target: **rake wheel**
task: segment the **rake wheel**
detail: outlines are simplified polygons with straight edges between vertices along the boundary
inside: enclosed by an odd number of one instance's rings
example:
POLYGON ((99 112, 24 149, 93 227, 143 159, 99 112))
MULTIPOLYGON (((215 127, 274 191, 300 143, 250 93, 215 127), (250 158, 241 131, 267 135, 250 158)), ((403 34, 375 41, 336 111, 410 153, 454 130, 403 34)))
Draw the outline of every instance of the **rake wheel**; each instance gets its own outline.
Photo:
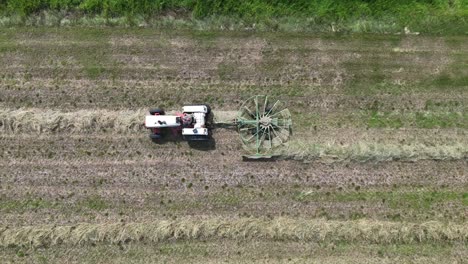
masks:
POLYGON ((290 111, 278 100, 271 100, 268 96, 262 95, 258 95, 252 97, 245 101, 238 112, 237 121, 238 130, 244 149, 250 153, 259 156, 268 155, 276 148, 287 142, 291 134, 292 121, 290 111))

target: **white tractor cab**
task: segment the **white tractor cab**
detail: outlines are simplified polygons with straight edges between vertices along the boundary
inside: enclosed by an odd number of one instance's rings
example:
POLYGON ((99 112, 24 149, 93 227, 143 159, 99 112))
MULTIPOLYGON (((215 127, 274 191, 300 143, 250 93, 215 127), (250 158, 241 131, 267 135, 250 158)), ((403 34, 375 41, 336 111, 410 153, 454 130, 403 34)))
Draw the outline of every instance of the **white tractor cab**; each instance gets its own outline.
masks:
POLYGON ((183 107, 183 112, 178 114, 178 112, 173 115, 166 115, 163 109, 152 109, 148 112, 151 113, 145 117, 145 127, 151 130, 150 138, 156 141, 160 140, 167 136, 170 133, 175 138, 182 135, 184 140, 191 141, 209 140, 211 136, 211 131, 212 115, 210 107, 207 105, 188 105, 183 107))

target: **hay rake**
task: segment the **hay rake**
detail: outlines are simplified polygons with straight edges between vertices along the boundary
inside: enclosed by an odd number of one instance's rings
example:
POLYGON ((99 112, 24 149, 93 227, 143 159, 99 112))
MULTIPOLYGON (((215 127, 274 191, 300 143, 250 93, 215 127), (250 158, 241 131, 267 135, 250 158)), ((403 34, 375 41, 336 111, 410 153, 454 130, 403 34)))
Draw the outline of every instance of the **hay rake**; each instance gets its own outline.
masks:
POLYGON ((257 95, 250 98, 244 102, 240 109, 236 120, 236 124, 243 147, 250 155, 243 157, 250 158, 268 158, 272 157, 274 151, 277 147, 281 146, 287 142, 292 133, 292 120, 289 110, 278 100, 269 100, 269 97, 264 95, 257 95))
POLYGON ((232 128, 236 128, 239 134, 243 148, 248 152, 248 155, 243 155, 244 159, 260 159, 271 158, 276 155, 275 150, 286 143, 292 134, 292 123, 291 114, 281 101, 277 100, 271 100, 267 95, 256 95, 246 100, 241 106, 235 119, 230 121, 224 121, 210 122, 213 118, 210 108, 206 105, 194 105, 184 106, 184 112, 173 115, 165 115, 164 110, 160 109, 156 109, 150 110, 150 115, 146 116, 145 125, 151 131, 150 136, 153 140, 161 140, 164 136, 164 129, 170 129, 174 135, 181 134, 185 140, 192 141, 208 141, 211 137, 213 128, 217 127, 232 128))
POLYGON ((215 122, 216 126, 221 127, 237 129, 243 148, 249 155, 243 155, 243 159, 266 159, 271 158, 277 155, 276 150, 287 142, 292 134, 292 119, 289 111, 280 100, 271 100, 270 96, 262 95, 256 95, 244 101, 239 110, 236 117, 233 121, 223 122, 215 122))

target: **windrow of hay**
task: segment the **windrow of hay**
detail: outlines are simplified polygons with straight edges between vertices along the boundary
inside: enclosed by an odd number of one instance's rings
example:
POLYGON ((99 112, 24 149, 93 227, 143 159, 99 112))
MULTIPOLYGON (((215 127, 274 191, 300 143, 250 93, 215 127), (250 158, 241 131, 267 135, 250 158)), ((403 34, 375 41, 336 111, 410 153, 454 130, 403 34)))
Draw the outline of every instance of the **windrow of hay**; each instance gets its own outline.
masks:
POLYGON ((161 221, 141 223, 80 224, 68 226, 61 226, 49 225, 45 226, 5 227, 0 227, 0 246, 6 247, 15 246, 31 246, 35 247, 65 244, 76 245, 80 244, 103 243, 113 244, 135 242, 151 242, 155 243, 170 240, 190 240, 215 238, 232 239, 262 239, 323 242, 328 241, 337 241, 383 243, 456 242, 468 243, 468 225, 464 224, 445 223, 434 221, 423 223, 411 223, 370 220, 328 221, 324 219, 295 219, 282 217, 273 220, 248 218, 230 219, 213 218, 209 219, 185 219, 170 221, 161 221))
MULTIPOLYGON (((114 132, 123 133, 144 130, 144 117, 148 113, 147 109, 123 110, 116 111, 100 109, 95 109, 79 110, 71 112, 66 112, 59 110, 32 108, 10 109, 0 109, 0 133, 45 133, 76 132, 80 133, 97 132, 114 132)), ((236 116, 236 111, 216 111, 216 122, 227 123, 232 123, 236 116)), ((167 111, 168 115, 174 112, 167 111)))
POLYGON ((387 144, 368 142, 361 142, 347 145, 329 144, 313 144, 305 142, 292 141, 281 151, 282 157, 299 160, 318 160, 316 159, 326 160, 331 162, 336 161, 359 161, 363 162, 370 161, 382 161, 403 160, 414 161, 423 159, 442 160, 447 160, 468 159, 468 145, 461 143, 439 145, 411 144, 403 144, 399 145, 393 144, 387 144))
POLYGON ((144 109, 111 111, 112 110, 79 110, 72 112, 65 112, 58 110, 31 108, 26 109, 0 109, 0 132, 5 133, 48 133, 71 132, 115 132, 122 133, 143 130, 144 115, 148 112, 144 109))

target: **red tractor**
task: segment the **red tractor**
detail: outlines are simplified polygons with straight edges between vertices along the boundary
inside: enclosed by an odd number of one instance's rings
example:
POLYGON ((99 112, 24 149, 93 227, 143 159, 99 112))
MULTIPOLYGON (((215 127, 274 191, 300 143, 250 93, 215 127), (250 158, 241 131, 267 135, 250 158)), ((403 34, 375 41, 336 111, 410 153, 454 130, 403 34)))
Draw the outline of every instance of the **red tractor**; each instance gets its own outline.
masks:
POLYGON ((153 141, 159 141, 171 135, 175 138, 181 136, 188 141, 198 141, 209 140, 211 136, 211 132, 213 116, 210 107, 207 105, 188 105, 183 107, 183 112, 177 112, 173 115, 166 115, 164 110, 156 108, 149 111, 150 115, 147 115, 145 119, 145 127, 151 130, 150 137, 153 141))

